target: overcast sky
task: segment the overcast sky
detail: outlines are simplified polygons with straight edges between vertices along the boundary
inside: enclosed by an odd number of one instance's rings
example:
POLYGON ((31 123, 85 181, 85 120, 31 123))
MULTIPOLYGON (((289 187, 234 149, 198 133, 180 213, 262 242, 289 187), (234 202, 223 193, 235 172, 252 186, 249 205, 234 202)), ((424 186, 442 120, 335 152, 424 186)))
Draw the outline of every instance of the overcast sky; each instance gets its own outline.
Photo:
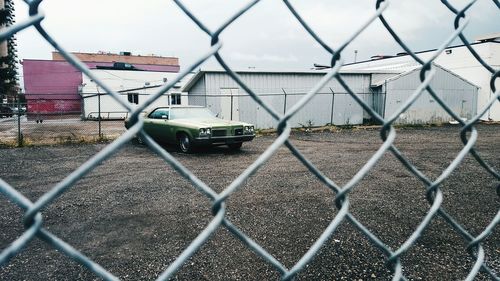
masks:
MULTIPOLYGON (((203 32, 170 0, 129 1, 125 0, 87 0, 83 1, 45 0, 40 7, 46 16, 43 25, 58 42, 70 52, 93 52, 102 51, 111 52, 130 51, 134 54, 146 55, 150 54, 179 57, 182 69, 207 51, 210 45, 210 38, 203 32)), ((246 69, 250 67, 258 69, 310 69, 314 63, 329 64, 329 55, 306 32, 281 1, 273 0, 262 0, 221 34, 221 39, 224 44, 221 53, 229 65, 237 69, 246 69)), ((401 37, 416 51, 437 48, 453 31, 453 14, 438 0, 392 0, 384 15, 401 37)), ((375 0, 291 0, 292 4, 322 39, 334 48, 340 44, 375 12, 375 0)), ((357 61, 364 60, 379 54, 395 54, 402 51, 389 34, 377 20, 350 44, 343 55, 345 63, 354 61, 354 50, 358 50, 357 61)), ((210 28, 214 30, 249 1, 237 0, 214 1, 196 0, 182 2, 210 28)), ((471 21, 464 33, 472 40, 479 35, 500 32, 500 11, 491 0, 478 0, 469 13, 471 21)), ((18 54, 20 59, 49 59, 53 50, 34 29, 30 28, 17 34, 18 42, 18 54)), ((17 23, 28 17, 27 5, 21 0, 15 0, 17 23)), ((469 1, 459 0, 449 1, 460 9, 469 1)), ((218 66, 213 59, 204 64, 201 68, 213 68, 218 66)))

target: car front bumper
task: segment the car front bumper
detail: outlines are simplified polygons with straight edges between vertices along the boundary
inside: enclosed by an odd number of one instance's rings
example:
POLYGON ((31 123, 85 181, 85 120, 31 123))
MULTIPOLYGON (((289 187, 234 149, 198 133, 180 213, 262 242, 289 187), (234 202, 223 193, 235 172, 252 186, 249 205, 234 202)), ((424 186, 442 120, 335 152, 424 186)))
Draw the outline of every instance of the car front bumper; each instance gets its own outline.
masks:
POLYGON ((253 140, 255 137, 255 135, 241 135, 239 136, 231 136, 215 137, 211 137, 195 138, 193 142, 194 142, 195 145, 221 145, 239 143, 253 140))

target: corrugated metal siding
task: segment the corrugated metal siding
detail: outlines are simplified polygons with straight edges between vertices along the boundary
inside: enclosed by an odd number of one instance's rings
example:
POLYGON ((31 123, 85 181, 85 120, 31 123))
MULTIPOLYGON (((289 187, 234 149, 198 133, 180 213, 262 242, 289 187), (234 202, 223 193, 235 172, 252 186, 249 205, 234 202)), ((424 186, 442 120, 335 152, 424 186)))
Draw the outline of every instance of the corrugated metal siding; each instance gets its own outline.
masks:
POLYGON ((82 73, 67 62, 57 61, 24 60, 23 65, 24 85, 27 99, 41 99, 52 100, 50 99, 80 100, 80 96, 78 94, 78 87, 82 82, 82 73))
MULTIPOLYGON (((247 86, 279 113, 283 114, 285 103, 285 91, 286 93, 286 110, 290 109, 297 102, 320 81, 324 74, 304 73, 242 73, 240 76, 247 86)), ((337 125, 354 124, 361 124, 363 120, 363 109, 350 96, 346 95, 347 91, 339 84, 337 80, 333 79, 326 84, 313 99, 290 120, 292 127, 299 127, 309 121, 318 126, 332 123, 332 89, 335 95, 333 110, 333 123, 337 125)), ((221 101, 220 93, 222 88, 238 88, 240 96, 238 100, 240 120, 253 123, 259 128, 276 128, 277 122, 246 93, 237 84, 230 76, 224 73, 217 73, 207 72, 189 92, 189 97, 190 104, 203 105, 201 97, 197 96, 204 91, 206 95, 206 106, 217 112, 221 111, 220 101, 221 101)), ((362 93, 361 97, 371 104, 370 91, 370 74, 343 74, 342 77, 354 93, 362 93)))
MULTIPOLYGON (((436 68, 436 73, 431 83, 431 86, 439 97, 457 114, 465 118, 469 119, 476 114, 476 108, 478 90, 475 86, 440 68, 436 68)), ((430 95, 426 90, 421 95, 410 107, 407 111, 403 113, 397 121, 400 124, 411 124, 444 123, 453 119, 430 95)), ((409 74, 387 82, 387 99, 385 111, 385 117, 388 118, 396 112, 413 93, 416 88, 420 85, 419 72, 416 71, 409 74)))
POLYGON ((188 94, 189 98, 188 99, 189 105, 207 106, 206 100, 205 77, 201 77, 201 79, 194 86, 188 94))
POLYGON ((336 95, 335 98, 333 124, 336 125, 354 125, 363 123, 363 110, 361 106, 349 95, 336 95))
MULTIPOLYGON (((322 94, 317 94, 289 120, 292 127, 298 127, 305 126, 310 123, 314 126, 323 125, 327 124, 331 122, 331 109, 332 95, 322 94)), ((291 109, 304 95, 292 95, 287 97, 287 110, 291 109)))
MULTIPOLYGON (((264 129, 273 128, 277 128, 278 122, 263 108, 254 101, 250 96, 246 95, 247 96, 240 96, 239 99, 240 108, 239 106, 240 118, 241 121, 249 122, 253 124, 258 128, 264 129)), ((261 96, 262 100, 273 108, 278 112, 283 113, 283 108, 284 96, 274 95, 267 95, 265 96, 261 96)))

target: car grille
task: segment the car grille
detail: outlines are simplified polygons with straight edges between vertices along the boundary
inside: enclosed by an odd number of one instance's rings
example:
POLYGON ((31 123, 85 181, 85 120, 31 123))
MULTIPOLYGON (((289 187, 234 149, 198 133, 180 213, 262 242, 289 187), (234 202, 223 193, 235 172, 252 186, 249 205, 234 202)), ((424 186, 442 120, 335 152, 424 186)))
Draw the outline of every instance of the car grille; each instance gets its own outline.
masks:
POLYGON ((222 130, 220 129, 216 130, 212 130, 212 136, 217 137, 226 136, 227 133, 225 129, 222 130))
POLYGON ((243 135, 243 129, 241 128, 237 128, 239 129, 235 129, 235 134, 236 136, 241 135, 243 135))

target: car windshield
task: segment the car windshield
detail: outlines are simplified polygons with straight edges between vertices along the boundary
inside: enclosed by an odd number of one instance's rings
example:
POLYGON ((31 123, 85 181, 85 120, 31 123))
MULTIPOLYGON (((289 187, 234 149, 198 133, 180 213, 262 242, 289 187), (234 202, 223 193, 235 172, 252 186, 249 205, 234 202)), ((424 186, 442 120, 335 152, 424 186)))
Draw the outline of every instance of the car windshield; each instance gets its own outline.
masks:
POLYGON ((199 108, 193 107, 195 108, 172 108, 171 111, 171 115, 170 119, 182 119, 201 118, 214 118, 215 116, 211 111, 206 108, 199 108))

